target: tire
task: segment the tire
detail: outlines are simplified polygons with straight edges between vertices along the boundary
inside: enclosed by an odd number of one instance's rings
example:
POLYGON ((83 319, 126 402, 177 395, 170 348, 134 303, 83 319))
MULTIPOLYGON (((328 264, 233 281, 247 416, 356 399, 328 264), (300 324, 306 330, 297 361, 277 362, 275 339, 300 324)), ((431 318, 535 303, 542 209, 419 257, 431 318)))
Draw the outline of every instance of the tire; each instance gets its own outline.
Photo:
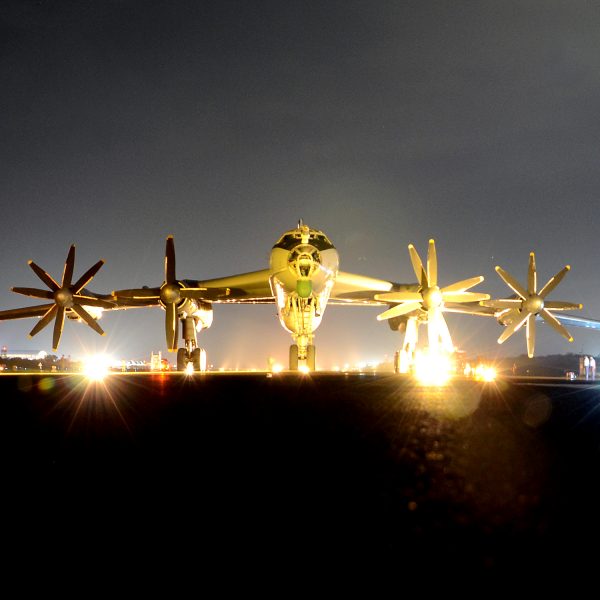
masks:
POLYGON ((311 344, 307 346, 307 353, 306 364, 311 372, 316 370, 316 347, 311 344))
POLYGON ((191 361, 196 372, 205 372, 207 369, 207 362, 206 351, 202 348, 197 348, 192 351, 191 356, 191 361))
POLYGON ((186 349, 184 348, 180 348, 177 352, 177 371, 185 371, 186 366, 188 361, 187 358, 186 349))
POLYGON ((199 372, 201 370, 200 367, 200 348, 196 348, 191 352, 190 361, 193 366, 195 372, 199 372))
POLYGON ((289 369, 292 371, 298 371, 298 346, 294 344, 290 346, 289 353, 289 369))

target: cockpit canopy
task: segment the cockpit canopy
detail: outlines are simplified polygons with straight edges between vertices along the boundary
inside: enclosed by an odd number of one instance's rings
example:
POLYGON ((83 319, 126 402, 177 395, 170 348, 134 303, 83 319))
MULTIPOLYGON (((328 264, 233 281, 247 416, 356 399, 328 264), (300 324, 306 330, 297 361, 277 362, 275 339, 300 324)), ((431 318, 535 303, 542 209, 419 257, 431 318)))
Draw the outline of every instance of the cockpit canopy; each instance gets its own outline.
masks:
POLYGON ((287 250, 291 250, 300 244, 312 246, 318 250, 322 251, 334 248, 333 244, 322 231, 310 229, 308 226, 300 224, 298 228, 284 233, 273 247, 287 250))

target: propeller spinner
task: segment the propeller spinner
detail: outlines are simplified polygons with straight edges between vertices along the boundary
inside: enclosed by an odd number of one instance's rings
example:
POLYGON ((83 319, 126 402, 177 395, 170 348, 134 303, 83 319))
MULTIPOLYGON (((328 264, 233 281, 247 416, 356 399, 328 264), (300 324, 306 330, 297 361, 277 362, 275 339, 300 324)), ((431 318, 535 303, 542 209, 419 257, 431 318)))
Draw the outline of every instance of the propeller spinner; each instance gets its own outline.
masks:
POLYGON ((537 292, 537 277, 535 255, 532 251, 529 257, 527 288, 523 287, 513 276, 499 266, 494 267, 501 278, 519 297, 507 299, 497 299, 481 301, 481 305, 500 310, 495 316, 502 322, 507 323, 506 328, 498 339, 499 345, 505 341, 526 323, 527 351, 530 359, 534 356, 536 332, 535 321, 538 315, 557 332, 571 343, 574 339, 567 330, 550 311, 576 310, 584 308, 582 304, 562 301, 546 301, 547 296, 561 281, 571 267, 567 265, 547 281, 541 290, 537 292))
POLYGON ((84 273, 76 282, 72 284, 75 254, 75 245, 71 245, 65 264, 62 279, 60 284, 32 260, 27 263, 40 279, 45 283, 49 290, 25 287, 15 287, 11 288, 13 292, 36 298, 53 300, 48 304, 22 308, 14 311, 20 317, 41 316, 40 320, 31 331, 29 335, 31 338, 43 329, 54 319, 52 350, 57 351, 63 329, 65 316, 70 312, 74 312, 83 321, 101 336, 104 332, 93 317, 85 310, 84 306, 88 306, 111 309, 114 305, 106 301, 81 294, 85 287, 93 278, 104 263, 101 259, 84 273))
POLYGON ((399 291, 376 294, 374 299, 397 303, 397 305, 378 315, 377 320, 383 320, 402 315, 425 315, 428 327, 429 348, 437 348, 441 344, 444 349, 450 353, 453 349, 453 345, 446 321, 443 315, 445 302, 459 303, 486 300, 491 297, 487 294, 466 291, 484 280, 483 276, 473 277, 439 288, 438 281, 437 255, 434 240, 430 238, 428 248, 427 263, 425 268, 417 251, 413 245, 409 244, 408 248, 413 268, 420 285, 419 291, 413 292, 405 292, 399 291))

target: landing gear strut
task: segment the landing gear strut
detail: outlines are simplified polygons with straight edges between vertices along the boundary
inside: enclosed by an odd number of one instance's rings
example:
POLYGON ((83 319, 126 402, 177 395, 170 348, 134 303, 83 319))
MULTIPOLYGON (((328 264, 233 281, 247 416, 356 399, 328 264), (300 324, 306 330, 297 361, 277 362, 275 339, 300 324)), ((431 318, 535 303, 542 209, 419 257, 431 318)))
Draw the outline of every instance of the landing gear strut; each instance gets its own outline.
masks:
POLYGON ((194 371, 203 372, 207 370, 207 366, 206 351, 202 348, 197 347, 196 328, 196 323, 193 317, 187 317, 181 320, 182 324, 182 331, 185 347, 177 350, 177 371, 186 371, 188 364, 192 364, 194 371))

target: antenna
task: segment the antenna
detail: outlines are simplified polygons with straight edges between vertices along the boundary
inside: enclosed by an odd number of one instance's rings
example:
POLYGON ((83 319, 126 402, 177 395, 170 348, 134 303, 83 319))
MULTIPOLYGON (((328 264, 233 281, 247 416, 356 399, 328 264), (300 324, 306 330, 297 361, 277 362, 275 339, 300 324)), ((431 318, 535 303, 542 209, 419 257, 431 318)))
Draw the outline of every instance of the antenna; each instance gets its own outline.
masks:
POLYGON ((303 220, 301 217, 298 222, 298 229, 300 229, 304 226, 303 221, 303 220))

